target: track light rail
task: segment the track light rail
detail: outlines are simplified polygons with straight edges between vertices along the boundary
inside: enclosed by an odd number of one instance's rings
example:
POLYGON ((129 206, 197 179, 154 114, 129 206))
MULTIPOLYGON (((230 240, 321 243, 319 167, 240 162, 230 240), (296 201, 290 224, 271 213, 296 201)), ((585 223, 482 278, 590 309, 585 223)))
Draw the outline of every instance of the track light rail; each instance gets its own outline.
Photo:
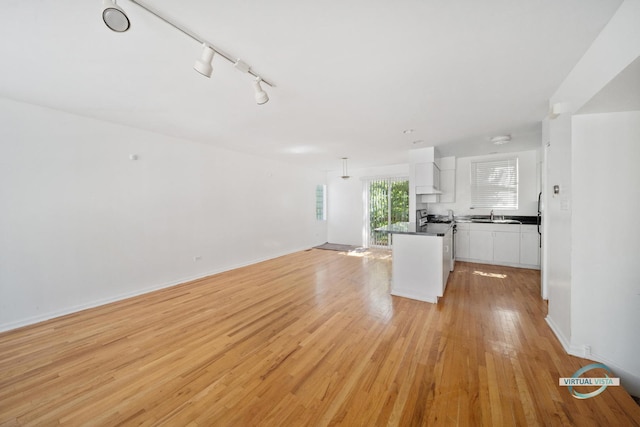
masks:
MULTIPOLYGON (((131 2, 142 8, 179 31, 201 44, 207 45, 216 53, 234 65, 238 63, 239 59, 235 59, 229 54, 220 49, 199 35, 183 26, 176 23, 163 16, 161 12, 145 3, 135 0, 128 0, 131 2)), ((276 87, 276 85, 261 76, 250 68, 246 71, 248 73, 271 87, 276 87)))

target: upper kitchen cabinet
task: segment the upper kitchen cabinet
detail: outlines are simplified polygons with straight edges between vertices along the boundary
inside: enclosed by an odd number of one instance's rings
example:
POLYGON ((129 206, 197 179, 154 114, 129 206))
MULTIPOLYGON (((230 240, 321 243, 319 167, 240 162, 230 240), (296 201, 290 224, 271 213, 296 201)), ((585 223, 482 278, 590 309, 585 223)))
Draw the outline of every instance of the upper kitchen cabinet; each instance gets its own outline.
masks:
POLYGON ((455 189, 456 167, 456 158, 452 156, 453 157, 445 157, 441 158, 439 163, 440 175, 440 187, 441 194, 439 197, 439 202, 444 203, 451 203, 455 202, 455 189))

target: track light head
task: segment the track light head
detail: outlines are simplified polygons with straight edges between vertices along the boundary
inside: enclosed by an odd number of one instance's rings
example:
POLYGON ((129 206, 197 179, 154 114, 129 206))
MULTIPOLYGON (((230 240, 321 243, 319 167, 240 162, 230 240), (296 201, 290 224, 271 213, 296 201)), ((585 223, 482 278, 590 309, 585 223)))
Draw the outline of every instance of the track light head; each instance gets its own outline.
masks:
POLYGON ((102 16, 103 20, 108 27, 112 30, 116 32, 124 32, 128 30, 130 26, 130 22, 127 16, 123 10, 116 4, 115 0, 103 0, 103 9, 102 16))
POLYGON ((194 69, 201 74, 207 77, 211 77, 213 69, 212 66, 212 61, 214 54, 214 50, 209 46, 203 43, 203 50, 201 56, 201 58, 196 61, 194 65, 194 69))
POLYGON ((266 104, 269 100, 269 98, 267 94, 262 88, 260 84, 262 78, 258 77, 253 83, 254 88, 255 92, 255 99, 258 105, 266 104))

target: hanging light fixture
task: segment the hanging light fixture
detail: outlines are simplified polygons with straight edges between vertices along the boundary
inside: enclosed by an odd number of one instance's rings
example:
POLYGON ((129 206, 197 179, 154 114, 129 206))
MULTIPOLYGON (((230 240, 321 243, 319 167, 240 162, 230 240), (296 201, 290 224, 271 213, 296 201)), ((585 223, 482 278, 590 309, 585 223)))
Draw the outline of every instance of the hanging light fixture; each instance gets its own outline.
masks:
POLYGON ((200 58, 196 61, 194 65, 194 69, 201 74, 206 77, 211 77, 213 69, 212 66, 212 62, 214 54, 214 50, 209 46, 203 43, 203 50, 200 58))
POLYGON ((255 99, 258 105, 260 105, 264 104, 268 102, 269 98, 267 94, 262 88, 260 84, 262 78, 258 77, 253 83, 254 88, 255 92, 255 99))
POLYGON ((107 27, 116 32, 124 32, 128 30, 130 26, 130 22, 127 16, 123 10, 116 4, 115 0, 103 0, 103 8, 102 17, 107 27))
MULTIPOLYGON (((210 77, 213 70, 212 65, 212 61, 215 54, 232 63, 237 70, 255 77, 253 84, 255 92, 255 100, 260 105, 265 104, 269 99, 268 94, 261 88, 261 82, 275 88, 275 85, 258 74, 245 62, 230 55, 212 44, 190 30, 174 22, 165 16, 153 7, 138 0, 130 0, 130 1, 194 40, 202 44, 203 49, 201 56, 194 64, 194 69, 206 77, 210 77)), ((116 0, 103 0, 103 11, 102 16, 105 23, 111 30, 118 32, 123 32, 128 30, 130 26, 130 22, 124 11, 116 4, 116 0)))
POLYGON ((348 159, 347 157, 343 157, 342 160, 342 170, 343 170, 341 178, 344 179, 349 179, 350 177, 348 174, 348 167, 347 163, 348 159))

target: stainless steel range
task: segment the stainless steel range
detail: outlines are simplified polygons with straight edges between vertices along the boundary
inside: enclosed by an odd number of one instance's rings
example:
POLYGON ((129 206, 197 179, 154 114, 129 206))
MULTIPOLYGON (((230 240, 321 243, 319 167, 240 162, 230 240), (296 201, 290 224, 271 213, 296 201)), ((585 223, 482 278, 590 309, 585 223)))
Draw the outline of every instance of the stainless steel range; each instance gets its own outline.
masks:
POLYGON ((453 271, 455 266, 455 235, 457 232, 457 227, 453 216, 453 212, 451 210, 448 216, 429 215, 426 209, 420 209, 416 211, 416 226, 423 226, 429 223, 439 223, 452 224, 452 230, 450 246, 451 248, 451 254, 450 271, 453 271))

